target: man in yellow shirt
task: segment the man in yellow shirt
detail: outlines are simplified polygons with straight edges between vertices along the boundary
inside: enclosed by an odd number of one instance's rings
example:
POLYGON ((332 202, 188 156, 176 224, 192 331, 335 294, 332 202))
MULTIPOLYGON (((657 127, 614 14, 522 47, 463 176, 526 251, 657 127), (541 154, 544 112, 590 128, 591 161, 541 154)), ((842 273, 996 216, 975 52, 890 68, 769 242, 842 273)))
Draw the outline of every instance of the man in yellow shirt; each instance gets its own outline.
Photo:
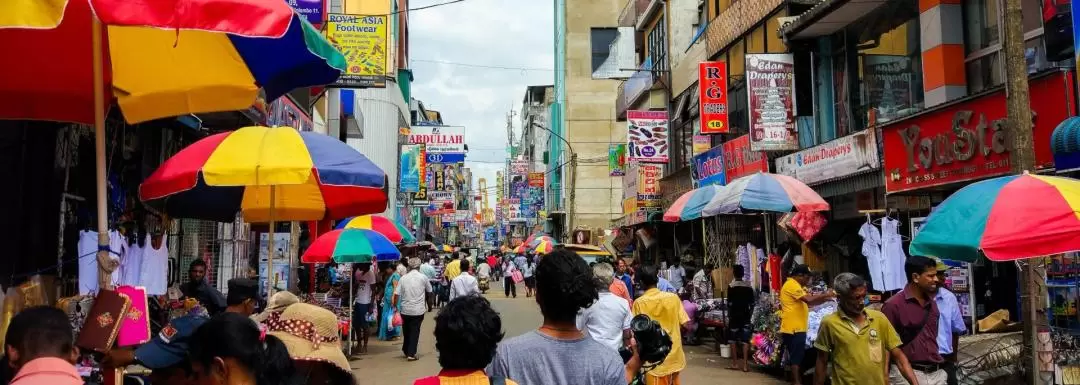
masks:
POLYGON ((647 372, 644 377, 646 385, 680 385, 679 373, 686 367, 685 356, 682 346, 681 329, 684 324, 688 324, 690 320, 682 305, 680 298, 674 293, 662 292, 656 288, 659 280, 658 271, 655 266, 642 266, 635 277, 645 291, 643 295, 634 301, 632 309, 634 315, 644 314, 660 324, 670 337, 672 342, 672 349, 663 362, 647 372))
POLYGON ((882 312, 864 308, 867 290, 865 279, 851 273, 842 273, 835 278, 833 286, 838 295, 840 310, 825 317, 822 321, 814 346, 818 351, 813 385, 823 385, 826 379, 828 363, 832 362, 831 381, 832 385, 885 385, 889 383, 889 370, 890 358, 895 361, 903 377, 912 384, 918 384, 917 380, 910 364, 900 348, 901 339, 889 320, 882 312))
POLYGON ((453 253, 453 259, 449 262, 448 262, 444 271, 444 277, 446 278, 447 284, 459 275, 461 274, 461 270, 460 265, 461 260, 458 256, 457 253, 453 253))
POLYGON ((806 265, 795 265, 780 292, 781 312, 781 323, 780 330, 783 347, 787 354, 788 365, 792 375, 794 385, 801 385, 802 372, 800 370, 800 365, 804 357, 806 346, 806 334, 808 327, 808 306, 820 304, 836 296, 831 290, 817 295, 809 295, 803 287, 809 284, 812 274, 806 265))

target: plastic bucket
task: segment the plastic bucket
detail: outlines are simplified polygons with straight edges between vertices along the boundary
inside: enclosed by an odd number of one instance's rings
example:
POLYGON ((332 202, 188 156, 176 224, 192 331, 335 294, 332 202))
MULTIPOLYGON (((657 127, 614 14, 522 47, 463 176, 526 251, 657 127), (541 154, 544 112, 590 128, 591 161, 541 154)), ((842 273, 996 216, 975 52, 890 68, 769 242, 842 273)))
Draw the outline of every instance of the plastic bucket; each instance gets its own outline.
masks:
POLYGON ((722 358, 731 358, 732 354, 731 350, 731 346, 726 344, 721 344, 720 347, 720 354, 722 358))

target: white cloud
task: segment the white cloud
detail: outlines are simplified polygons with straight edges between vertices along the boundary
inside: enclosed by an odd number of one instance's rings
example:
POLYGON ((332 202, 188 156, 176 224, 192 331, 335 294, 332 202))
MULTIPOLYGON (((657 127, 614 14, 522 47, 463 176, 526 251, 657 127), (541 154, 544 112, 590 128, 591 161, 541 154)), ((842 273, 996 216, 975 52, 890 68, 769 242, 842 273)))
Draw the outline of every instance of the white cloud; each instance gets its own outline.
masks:
MULTIPOLYGON (((412 96, 422 101, 426 107, 440 111, 446 124, 466 126, 466 141, 471 149, 466 166, 473 170, 474 182, 481 177, 487 178, 489 187, 494 186, 496 169, 501 171, 507 145, 506 114, 512 109, 519 110, 526 86, 553 84, 553 72, 530 69, 549 69, 554 66, 553 17, 553 2, 541 0, 467 0, 457 3, 411 12, 409 21, 410 35, 410 58, 417 59, 409 63, 415 77, 412 96), (504 69, 465 66, 460 64, 514 68, 504 69)), ((447 0, 415 0, 409 5, 414 8, 445 2, 447 0)), ((516 131, 521 117, 515 116, 514 124, 516 131)))

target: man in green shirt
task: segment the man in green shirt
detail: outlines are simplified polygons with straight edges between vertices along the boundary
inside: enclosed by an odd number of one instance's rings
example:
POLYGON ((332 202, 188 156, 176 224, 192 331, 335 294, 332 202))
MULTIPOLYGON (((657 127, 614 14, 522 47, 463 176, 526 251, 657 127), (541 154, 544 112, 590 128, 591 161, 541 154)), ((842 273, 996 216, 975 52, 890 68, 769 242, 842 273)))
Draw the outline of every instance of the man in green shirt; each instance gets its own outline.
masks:
POLYGON ((814 377, 814 385, 821 385, 825 383, 828 363, 832 363, 831 381, 832 385, 888 385, 890 358, 895 361, 904 378, 912 385, 919 385, 910 364, 900 349, 901 339, 885 315, 876 310, 866 309, 864 305, 867 291, 866 280, 852 273, 841 273, 834 279, 834 289, 838 296, 840 310, 824 318, 821 322, 814 347, 819 350, 814 377))

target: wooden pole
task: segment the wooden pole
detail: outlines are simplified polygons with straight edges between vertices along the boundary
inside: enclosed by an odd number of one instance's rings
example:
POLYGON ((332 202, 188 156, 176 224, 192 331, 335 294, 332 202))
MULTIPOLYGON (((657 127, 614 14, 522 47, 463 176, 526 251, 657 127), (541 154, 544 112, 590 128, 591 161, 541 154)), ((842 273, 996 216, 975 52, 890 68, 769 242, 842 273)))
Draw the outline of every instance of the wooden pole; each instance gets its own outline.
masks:
POLYGON ((98 242, 99 249, 97 253, 99 288, 104 289, 112 289, 111 273, 116 269, 118 264, 110 258, 108 249, 110 242, 108 230, 107 186, 105 131, 104 66, 102 54, 103 46, 102 26, 97 16, 91 16, 92 63, 94 102, 96 201, 98 242))
POLYGON ((267 300, 273 295, 273 292, 276 275, 273 268, 273 262, 275 258, 274 248, 275 234, 275 220, 276 186, 270 186, 269 222, 268 237, 268 248, 267 275, 267 300))

